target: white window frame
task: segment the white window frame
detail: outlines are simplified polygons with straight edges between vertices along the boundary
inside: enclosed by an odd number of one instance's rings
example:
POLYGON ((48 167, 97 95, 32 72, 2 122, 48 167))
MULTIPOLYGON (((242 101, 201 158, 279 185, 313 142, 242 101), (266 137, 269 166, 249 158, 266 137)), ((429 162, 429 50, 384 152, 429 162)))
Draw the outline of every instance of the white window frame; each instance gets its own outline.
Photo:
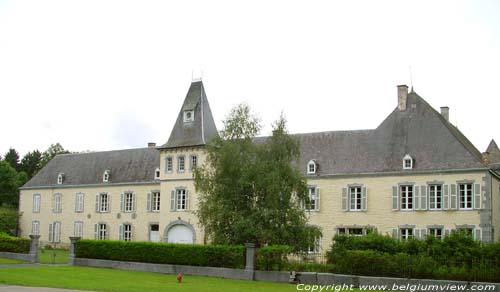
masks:
POLYGON ((38 220, 34 220, 32 221, 32 225, 31 234, 34 235, 40 235, 40 221, 38 220))
POLYGON ((312 246, 308 246, 308 254, 317 254, 321 253, 321 243, 322 239, 321 237, 317 237, 315 238, 314 239, 314 244, 312 246))
POLYGON ((40 213, 41 205, 41 194, 34 194, 33 197, 33 213, 40 213))
POLYGON ((173 171, 173 157, 169 156, 167 156, 165 161, 166 165, 165 168, 167 173, 172 173, 173 171))
POLYGON ((432 184, 428 186, 428 197, 429 201, 428 206, 429 206, 429 210, 442 210, 443 204, 443 185, 441 184, 432 184))
POLYGON ((60 242, 61 232, 61 222, 57 221, 52 223, 49 225, 49 242, 55 243, 59 243, 60 242))
POLYGON ((458 189, 459 209, 462 210, 472 210, 473 208, 474 192, 474 184, 472 183, 459 183, 458 185, 458 189), (466 187, 465 190, 461 188, 466 187))
POLYGON ((415 201, 414 187, 413 185, 405 184, 406 185, 401 185, 399 186, 400 200, 400 210, 412 210, 414 209, 415 201), (408 206, 411 204, 411 207, 408 206))
POLYGON ((430 227, 432 228, 428 228, 428 233, 430 236, 434 236, 436 238, 441 240, 444 236, 444 232, 443 228, 435 227, 430 227))
POLYGON ((408 154, 406 154, 403 159, 403 168, 404 170, 408 170, 413 169, 413 158, 408 154), (409 166, 408 164, 409 162, 409 166))
POLYGON ((158 168, 156 168, 155 171, 154 179, 157 180, 161 179, 160 178, 160 169, 158 168))
POLYGON ((175 210, 177 211, 186 211, 187 209, 187 190, 184 188, 179 188, 177 189, 176 190, 175 210))
POLYGON ((186 123, 193 122, 194 120, 194 114, 195 116, 194 110, 185 110, 183 113, 183 122, 186 123))
POLYGON ((111 196, 107 193, 100 193, 98 197, 98 212, 101 213, 105 213, 110 212, 109 203, 109 196, 111 196))
POLYGON ((74 224, 74 236, 77 237, 83 238, 83 222, 81 221, 75 221, 74 224))
POLYGON ((122 226, 123 233, 122 238, 125 241, 131 241, 132 239, 132 225, 128 223, 124 223, 122 226))
POLYGON ((159 212, 160 210, 161 196, 160 191, 155 191, 151 193, 151 211, 154 212, 159 212))
POLYGON ((57 184, 63 184, 64 180, 64 174, 62 173, 61 172, 58 176, 57 180, 57 184))
POLYGON ((309 211, 316 211, 316 212, 320 210, 320 203, 318 189, 316 186, 308 186, 308 193, 307 193, 309 201, 309 205, 305 208, 309 211))
POLYGON ((58 193, 57 193, 53 195, 53 213, 61 213, 62 211, 62 194, 58 193))
POLYGON ((360 186, 351 186, 348 188, 349 196, 349 210, 352 211, 362 211, 362 187, 360 186))
POLYGON ((103 174, 103 182, 107 183, 108 182, 110 181, 110 172, 109 170, 105 170, 103 174))
POLYGON ((399 236, 401 240, 407 240, 414 237, 414 229, 412 228, 400 228, 399 231, 400 236, 399 236))
POLYGON ((100 240, 106 240, 108 236, 107 235, 107 224, 105 223, 98 223, 98 230, 97 239, 100 240))
POLYGON ((307 174, 315 174, 317 170, 316 168, 317 168, 316 162, 314 160, 310 160, 307 165, 307 174))
POLYGON ((123 194, 124 202, 124 207, 123 205, 124 210, 122 211, 127 212, 133 212, 134 210, 134 193, 132 192, 126 192, 123 194))
POLYGON ((181 155, 183 156, 178 156, 177 159, 177 171, 181 173, 185 172, 185 156, 181 155))
POLYGON ((198 156, 193 154, 194 155, 190 155, 190 170, 193 171, 194 171, 197 166, 198 162, 198 156))
POLYGON ((80 213, 84 212, 84 194, 80 192, 75 194, 75 211, 76 213, 80 213))

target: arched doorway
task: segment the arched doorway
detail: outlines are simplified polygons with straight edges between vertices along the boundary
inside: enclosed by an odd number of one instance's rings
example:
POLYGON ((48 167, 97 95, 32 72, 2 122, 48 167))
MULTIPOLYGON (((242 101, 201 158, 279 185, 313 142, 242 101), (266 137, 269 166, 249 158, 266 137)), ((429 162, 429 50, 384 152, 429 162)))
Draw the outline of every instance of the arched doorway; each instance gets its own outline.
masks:
POLYGON ((192 225, 185 221, 181 220, 177 220, 172 222, 165 228, 164 237, 166 242, 173 243, 177 243, 192 244, 196 242, 196 238, 195 231, 192 225))

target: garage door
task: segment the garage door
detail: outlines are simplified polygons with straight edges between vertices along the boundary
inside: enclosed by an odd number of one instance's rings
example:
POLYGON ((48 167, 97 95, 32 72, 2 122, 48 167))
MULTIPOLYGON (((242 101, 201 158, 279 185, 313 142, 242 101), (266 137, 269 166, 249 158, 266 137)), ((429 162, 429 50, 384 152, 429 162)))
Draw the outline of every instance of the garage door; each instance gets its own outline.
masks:
POLYGON ((191 229, 184 225, 173 225, 168 231, 168 235, 167 233, 169 243, 184 243, 189 244, 194 243, 193 240, 193 233, 191 229))

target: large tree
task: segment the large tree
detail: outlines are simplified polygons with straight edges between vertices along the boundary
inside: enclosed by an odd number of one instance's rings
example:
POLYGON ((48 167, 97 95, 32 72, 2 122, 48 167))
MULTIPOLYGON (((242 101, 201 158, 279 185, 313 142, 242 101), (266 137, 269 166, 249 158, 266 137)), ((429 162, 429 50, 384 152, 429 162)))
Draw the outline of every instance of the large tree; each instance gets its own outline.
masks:
POLYGON ((49 161, 57 155, 59 154, 63 154, 70 153, 69 151, 64 149, 61 144, 57 143, 55 144, 51 144, 51 145, 46 151, 42 153, 42 159, 40 165, 40 169, 44 167, 49 161))
POLYGON ((195 170, 195 187, 200 196, 197 215, 209 238, 213 243, 230 244, 239 244, 250 242, 260 245, 265 244, 285 244, 294 246, 298 250, 304 250, 311 244, 314 237, 320 235, 319 229, 307 225, 306 211, 301 207, 308 199, 306 192, 306 181, 301 173, 293 164, 299 157, 299 142, 287 133, 285 120, 281 117, 273 126, 273 136, 266 138, 255 138, 260 129, 259 120, 250 114, 249 106, 239 105, 230 112, 220 136, 215 138, 207 147, 207 163, 195 170))
POLYGON ((28 152, 22 159, 20 165, 20 170, 25 172, 27 174, 28 178, 32 178, 40 169, 41 167, 42 153, 37 150, 33 150, 35 151, 28 152))
POLYGON ((14 148, 10 148, 4 157, 4 161, 6 162, 17 171, 21 170, 20 169, 20 166, 19 161, 20 157, 18 153, 14 148))
POLYGON ((23 185, 27 180, 27 175, 23 172, 17 173, 15 169, 11 165, 5 161, 0 161, 0 205, 7 204, 13 206, 18 206, 18 202, 19 194, 18 188, 23 185))

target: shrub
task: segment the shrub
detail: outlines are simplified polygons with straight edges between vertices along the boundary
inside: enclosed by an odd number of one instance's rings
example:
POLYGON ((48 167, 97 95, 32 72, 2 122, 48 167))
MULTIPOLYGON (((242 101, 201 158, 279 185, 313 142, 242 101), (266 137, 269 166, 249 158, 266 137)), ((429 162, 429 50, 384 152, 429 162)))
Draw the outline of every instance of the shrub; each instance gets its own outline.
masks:
POLYGON ((30 240, 28 239, 21 238, 10 236, 9 234, 2 232, 0 232, 0 251, 4 252, 23 253, 27 254, 30 250, 30 240))
POLYGON ((281 271, 287 266, 288 262, 287 256, 293 251, 293 247, 284 245, 273 245, 269 246, 263 247, 258 250, 257 261, 257 270, 264 270, 268 271, 273 270, 281 271))
POLYGON ((81 258, 87 258, 150 263, 216 267, 239 268, 243 268, 245 263, 245 246, 240 246, 180 244, 162 243, 140 242, 130 242, 105 240, 101 241, 95 240, 79 240, 76 245, 76 257, 81 258))
POLYGON ((9 234, 13 236, 15 235, 18 221, 18 213, 17 209, 11 208, 0 207, 0 232, 4 232, 9 234))

